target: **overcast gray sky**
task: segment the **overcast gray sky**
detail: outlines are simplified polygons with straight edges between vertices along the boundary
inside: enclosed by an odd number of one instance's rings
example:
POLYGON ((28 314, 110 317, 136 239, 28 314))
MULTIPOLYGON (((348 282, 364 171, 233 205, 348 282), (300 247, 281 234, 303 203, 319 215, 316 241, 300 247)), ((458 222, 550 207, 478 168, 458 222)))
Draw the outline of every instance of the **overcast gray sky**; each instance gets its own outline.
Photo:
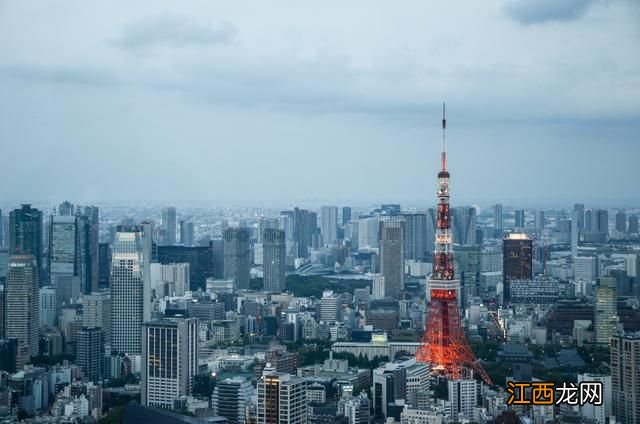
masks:
POLYGON ((440 103, 447 101, 450 166, 453 176, 453 202, 537 202, 543 205, 584 202, 640 204, 640 2, 627 0, 352 1, 301 2, 297 1, 188 1, 105 2, 0 0, 0 135, 1 169, 0 198, 13 201, 200 200, 288 201, 307 199, 345 203, 381 200, 433 204, 440 140, 440 103))

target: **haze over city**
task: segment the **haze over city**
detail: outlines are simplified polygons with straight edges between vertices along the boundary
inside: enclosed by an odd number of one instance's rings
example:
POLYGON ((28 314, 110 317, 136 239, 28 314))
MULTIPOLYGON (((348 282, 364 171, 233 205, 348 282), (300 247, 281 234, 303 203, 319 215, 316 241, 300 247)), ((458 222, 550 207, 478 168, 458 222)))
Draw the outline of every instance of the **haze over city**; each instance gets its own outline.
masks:
POLYGON ((105 3, 8 1, 0 3, 0 135, 5 183, 0 186, 0 197, 13 206, 27 200, 51 205, 65 198, 87 203, 158 201, 241 202, 259 204, 400 202, 417 206, 433 206, 434 176, 439 165, 440 104, 448 102, 450 169, 454 176, 452 203, 489 205, 493 202, 536 207, 565 206, 577 201, 608 207, 638 206, 637 190, 640 150, 640 54, 640 6, 634 1, 489 1, 477 2, 404 2, 400 3, 332 2, 304 6, 296 2, 225 3, 219 2, 111 2, 105 3))

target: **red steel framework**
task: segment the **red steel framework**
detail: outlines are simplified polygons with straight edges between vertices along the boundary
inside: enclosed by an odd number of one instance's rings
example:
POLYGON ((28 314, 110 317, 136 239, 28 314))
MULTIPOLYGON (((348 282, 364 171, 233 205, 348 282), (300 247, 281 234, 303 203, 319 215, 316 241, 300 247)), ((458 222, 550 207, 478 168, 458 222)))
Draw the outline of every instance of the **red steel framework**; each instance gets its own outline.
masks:
POLYGON ((434 370, 453 380, 463 379, 465 366, 471 367, 487 384, 493 385, 492 381, 478 362, 468 343, 461 325, 458 298, 460 283, 454 276, 454 264, 452 244, 449 199, 449 181, 450 175, 447 169, 445 137, 446 123, 445 107, 443 103, 441 170, 438 174, 438 189, 437 193, 439 201, 437 209, 436 226, 436 235, 432 277, 428 282, 428 288, 430 296, 428 315, 422 342, 416 354, 417 361, 431 364, 434 370))

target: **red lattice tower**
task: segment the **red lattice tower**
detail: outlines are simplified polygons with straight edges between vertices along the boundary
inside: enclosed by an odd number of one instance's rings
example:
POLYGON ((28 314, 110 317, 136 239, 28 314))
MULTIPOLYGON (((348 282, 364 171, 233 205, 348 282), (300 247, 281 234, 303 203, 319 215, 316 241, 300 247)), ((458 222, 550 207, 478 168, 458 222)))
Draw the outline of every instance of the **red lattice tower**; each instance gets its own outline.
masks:
POLYGON ((438 174, 438 197, 439 201, 437 211, 435 247, 432 276, 428 283, 427 289, 430 295, 428 315, 422 342, 416 354, 417 361, 431 364, 434 370, 454 380, 463 378, 463 370, 465 365, 471 367, 488 385, 493 385, 492 381, 478 362, 467 341, 460 320, 460 313, 458 303, 458 295, 460 288, 460 282, 454 276, 454 264, 452 244, 449 199, 449 179, 450 175, 447 169, 445 137, 446 123, 444 103, 443 105, 441 170, 438 174))

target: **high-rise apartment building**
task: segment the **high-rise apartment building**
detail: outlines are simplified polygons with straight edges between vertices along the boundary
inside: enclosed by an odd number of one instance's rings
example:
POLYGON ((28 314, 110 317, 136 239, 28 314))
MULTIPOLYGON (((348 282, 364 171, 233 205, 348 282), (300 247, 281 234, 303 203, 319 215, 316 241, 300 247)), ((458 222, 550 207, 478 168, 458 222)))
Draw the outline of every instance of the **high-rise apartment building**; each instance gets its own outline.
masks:
POLYGON ((574 204, 574 210, 573 208, 574 215, 577 219, 578 230, 581 232, 585 229, 584 220, 585 207, 584 204, 579 203, 575 203, 577 204, 574 204))
POLYGON ((250 273, 250 233, 248 228, 226 228, 223 233, 224 265, 224 279, 233 280, 237 290, 244 290, 249 289, 250 273))
POLYGON ((42 278, 43 266, 43 232, 42 213, 37 209, 33 208, 28 204, 23 204, 20 208, 10 212, 9 221, 9 255, 18 254, 32 254, 36 260, 37 265, 38 277, 40 284, 46 285, 42 278))
POLYGON ((627 232, 627 221, 626 214, 624 211, 620 210, 616 213, 615 219, 616 225, 616 231, 623 233, 627 232))
POLYGON ((478 393, 478 383, 473 379, 462 379, 458 380, 448 380, 448 388, 449 402, 452 407, 451 412, 452 419, 459 422, 465 419, 471 420, 473 416, 473 410, 477 403, 478 393))
POLYGON ((358 221, 359 228, 358 229, 358 236, 359 238, 358 245, 360 249, 373 248, 378 248, 379 244, 379 228, 380 230, 379 217, 377 216, 373 216, 369 217, 360 218, 358 221))
POLYGON ((177 218, 176 207, 166 207, 162 209, 162 226, 163 244, 168 245, 172 245, 176 243, 177 218))
POLYGON ((287 374, 275 372, 272 368, 266 367, 263 374, 257 385, 258 399, 257 424, 302 424, 307 423, 307 401, 306 397, 307 383, 304 379, 287 374))
POLYGON ((384 277, 385 287, 385 296, 399 300, 404 289, 404 220, 401 218, 389 218, 380 221, 380 259, 381 273, 384 277))
POLYGON ((37 262, 34 256, 30 254, 14 254, 10 258, 5 290, 5 337, 18 339, 18 352, 17 367, 21 368, 29 360, 30 356, 37 356, 39 352, 39 287, 37 262))
POLYGON ((192 394, 193 377, 197 374, 198 364, 198 320, 194 318, 185 318, 179 317, 144 323, 143 330, 141 384, 142 388, 141 401, 144 406, 172 409, 175 398, 192 394))
POLYGON ((602 384, 602 403, 598 405, 591 403, 586 403, 580 406, 580 417, 592 420, 597 424, 605 424, 608 422, 608 418, 612 416, 612 378, 610 375, 592 374, 578 374, 578 384, 588 382, 594 382, 602 384))
POLYGON ((594 315, 595 323, 594 321, 596 343, 600 345, 608 345, 610 339, 615 333, 618 321, 617 312, 617 280, 613 277, 600 277, 597 283, 595 302, 596 302, 594 315))
POLYGON ((509 284, 511 280, 530 280, 532 277, 532 263, 533 259, 532 240, 526 234, 516 233, 512 233, 503 239, 503 299, 506 304, 510 299, 510 286, 509 284))
POLYGON ((330 245, 337 244, 338 238, 337 234, 338 224, 338 208, 335 206, 322 206, 321 211, 321 233, 324 245, 330 245))
POLYGON ((537 209, 535 212, 534 222, 536 231, 541 231, 544 229, 545 223, 545 214, 544 210, 537 209))
POLYGON ((220 381, 216 384, 211 401, 214 415, 226 418, 229 424, 245 424, 246 407, 250 404, 253 392, 253 388, 251 384, 246 378, 237 376, 220 381))
POLYGON ((265 228, 263 235, 263 250, 264 290, 272 292, 281 292, 285 289, 286 253, 286 248, 285 231, 271 228, 265 228))
POLYGON ((612 390, 612 411, 617 421, 623 424, 640 424, 640 333, 634 334, 616 335, 611 338, 610 345, 611 378, 612 390))
POLYGON ((127 232, 118 232, 113 246, 110 291, 111 291, 111 346, 113 350, 131 355, 141 355, 141 328, 144 317, 144 260, 142 232, 138 231, 129 231, 127 232))
POLYGON ((638 234, 639 232, 639 225, 638 216, 632 214, 629 218, 628 232, 632 234, 638 234))

